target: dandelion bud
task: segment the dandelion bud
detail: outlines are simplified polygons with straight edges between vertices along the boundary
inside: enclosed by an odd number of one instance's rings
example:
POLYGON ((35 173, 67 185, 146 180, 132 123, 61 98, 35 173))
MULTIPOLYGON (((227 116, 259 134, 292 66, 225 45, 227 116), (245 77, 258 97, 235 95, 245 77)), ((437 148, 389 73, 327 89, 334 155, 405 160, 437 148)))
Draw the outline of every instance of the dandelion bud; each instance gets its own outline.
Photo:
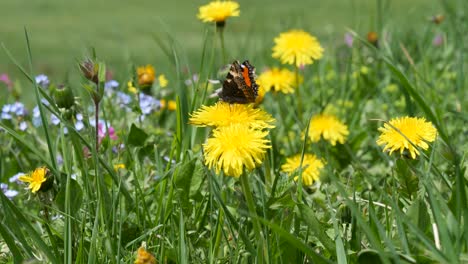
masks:
POLYGON ((79 64, 80 69, 82 72, 85 78, 97 84, 98 84, 99 81, 98 76, 98 65, 93 62, 92 60, 88 59, 83 62, 79 64))
POLYGON ((73 93, 72 89, 68 86, 62 85, 57 86, 53 91, 53 97, 55 100, 59 108, 64 108, 69 109, 74 106, 75 102, 74 94, 73 93))
POLYGON ((351 211, 349 207, 344 204, 342 204, 338 209, 337 216, 340 220, 343 223, 347 224, 351 223, 352 217, 351 211))
POLYGON ((368 31, 367 38, 368 42, 370 43, 376 47, 378 47, 378 34, 376 32, 372 31, 370 31, 369 33, 368 31))
POLYGON ((142 66, 137 68, 138 81, 138 85, 142 88, 150 88, 155 80, 155 70, 153 66, 151 65, 145 65, 147 66, 142 66))
POLYGON ((445 17, 444 15, 440 14, 436 15, 434 15, 431 19, 432 22, 437 25, 442 23, 444 21, 445 17))

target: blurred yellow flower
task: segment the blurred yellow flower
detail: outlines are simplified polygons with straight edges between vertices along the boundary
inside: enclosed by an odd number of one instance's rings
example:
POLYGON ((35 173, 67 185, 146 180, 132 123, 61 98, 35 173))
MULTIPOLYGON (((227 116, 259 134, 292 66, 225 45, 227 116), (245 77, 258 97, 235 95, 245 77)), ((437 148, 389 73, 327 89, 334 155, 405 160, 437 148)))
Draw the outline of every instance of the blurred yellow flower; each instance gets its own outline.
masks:
POLYGON ((138 249, 136 258, 134 264, 156 264, 156 260, 154 256, 146 250, 144 246, 142 246, 138 249))
POLYGON ((398 91, 398 86, 395 84, 391 83, 389 84, 385 87, 385 91, 390 93, 394 93, 398 91))
POLYGON ((158 81, 161 88, 165 88, 168 84, 168 80, 166 78, 164 74, 161 74, 160 76, 159 74, 158 81))
POLYGON ((47 177, 48 169, 45 167, 40 167, 36 169, 33 172, 28 175, 23 175, 19 177, 19 180, 26 183, 29 183, 28 189, 31 189, 31 192, 34 193, 41 189, 42 184, 47 181, 47 177))
POLYGON ((325 114, 320 114, 313 117, 310 122, 309 132, 308 134, 312 142, 318 142, 322 136, 324 140, 325 140, 330 142, 334 147, 337 141, 342 144, 345 142, 346 138, 349 133, 347 126, 337 119, 337 117, 333 115, 323 113, 325 114))
POLYGON ((369 68, 365 66, 361 66, 360 70, 361 74, 365 75, 369 73, 369 68))
MULTIPOLYGON (((265 89, 263 88, 265 87, 259 86, 258 89, 257 93, 257 97, 255 99, 255 105, 257 105, 261 104, 263 100, 266 93, 265 89)), ((258 81, 257 79, 257 83, 258 85, 258 81)))
POLYGON ((125 164, 121 163, 117 164, 114 165, 114 170, 117 171, 120 169, 125 169, 125 167, 126 169, 125 164))
POLYGON ((203 105, 196 111, 192 113, 189 121, 192 125, 204 127, 205 126, 222 127, 234 124, 243 124, 249 127, 257 129, 273 128, 275 120, 273 117, 263 110, 258 108, 254 108, 254 104, 230 104, 226 102, 219 101, 214 106, 207 106, 203 105))
POLYGON ((155 70, 153 66, 151 65, 145 65, 147 66, 142 66, 137 68, 138 82, 139 85, 142 86, 151 86, 153 83, 155 79, 155 70))
POLYGON ((369 72, 370 71, 368 67, 364 66, 363 66, 358 70, 353 72, 352 74, 352 78, 356 79, 357 78, 364 75, 367 75, 369 72))
POLYGON ((384 124, 384 127, 378 128, 381 134, 376 142, 379 145, 385 145, 383 150, 384 152, 388 150, 390 155, 396 150, 400 150, 400 155, 407 149, 414 160, 419 153, 416 147, 418 147, 427 150, 428 146, 427 142, 432 142, 436 139, 437 131, 431 122, 426 122, 425 118, 407 117, 401 117, 399 118, 395 118, 384 124))
POLYGON ((161 106, 162 109, 166 109, 167 108, 168 110, 175 111, 177 109, 177 105, 176 101, 172 100, 167 101, 164 99, 162 99, 160 100, 161 106))
POLYGON ((273 58, 278 58, 284 64, 295 64, 297 67, 312 64, 314 60, 317 60, 321 58, 324 50, 321 46, 317 39, 308 33, 302 30, 290 30, 290 31, 282 33, 274 39, 275 45, 273 48, 273 58))
POLYGON ((224 23, 227 18, 239 16, 240 12, 238 3, 233 1, 214 1, 206 5, 199 7, 199 12, 197 16, 201 21, 205 22, 209 22, 224 23))
MULTIPOLYGON (((302 165, 302 181, 305 186, 309 186, 313 184, 313 182, 319 180, 320 173, 324 166, 324 162, 320 159, 318 159, 315 155, 311 154, 304 154, 302 165)), ((298 172, 301 164, 301 153, 292 157, 287 158, 286 163, 281 166, 282 171, 290 174, 291 176, 298 172)), ((298 180, 298 176, 295 176, 294 179, 296 181, 298 180)))
POLYGON ((270 141, 266 138, 268 131, 257 130, 247 125, 237 124, 220 127, 213 131, 213 136, 207 140, 203 146, 204 150, 205 163, 210 169, 214 168, 217 174, 223 169, 225 175, 229 176, 238 177, 242 175, 244 167, 250 171, 262 163, 267 149, 271 148, 270 141))
MULTIPOLYGON (((290 93, 294 93, 294 87, 296 84, 296 80, 295 73, 285 68, 283 69, 275 68, 266 71, 260 74, 257 80, 257 84, 266 91, 272 90, 275 92, 290 93)), ((299 76, 299 82, 302 82, 302 78, 303 77, 299 76)))
POLYGON ((134 85, 132 81, 128 81, 127 86, 127 88, 130 93, 137 94, 138 92, 137 88, 134 85))

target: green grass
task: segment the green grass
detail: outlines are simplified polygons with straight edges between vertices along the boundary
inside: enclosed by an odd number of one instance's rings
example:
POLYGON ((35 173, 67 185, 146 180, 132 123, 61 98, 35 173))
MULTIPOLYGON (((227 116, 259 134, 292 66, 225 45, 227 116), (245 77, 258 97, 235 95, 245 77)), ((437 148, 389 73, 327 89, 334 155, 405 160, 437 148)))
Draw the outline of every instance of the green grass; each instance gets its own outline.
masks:
MULTIPOLYGON (((96 1, 89 0, 70 2, 55 0, 39 1, 15 0, 5 0, 0 11, 0 42, 4 43, 22 63, 26 63, 23 27, 27 28, 30 33, 35 70, 62 80, 75 72, 76 60, 88 55, 90 48, 95 48, 101 58, 105 60, 110 68, 118 72, 126 71, 128 62, 139 64, 156 64, 157 70, 164 71, 170 66, 164 54, 155 43, 154 37, 164 38, 167 31, 180 44, 187 55, 191 66, 197 66, 200 59, 200 50, 202 46, 205 26, 196 19, 197 7, 206 1, 183 1, 176 5, 171 1, 161 1, 139 0, 135 2, 102 0, 96 1)), ((328 46, 337 42, 341 42, 346 28, 351 28, 363 34, 376 29, 377 13, 376 1, 305 1, 300 0, 282 1, 241 1, 241 17, 230 20, 226 36, 226 42, 232 58, 250 58, 256 54, 269 54, 273 36, 287 28, 296 27, 305 29, 320 37, 328 46), (256 44, 243 49, 245 42, 256 44)), ((388 7, 382 17, 387 27, 396 28, 400 26, 412 25, 416 28, 425 23, 429 17, 442 11, 441 5, 436 1, 424 1, 420 0, 408 1, 387 1, 388 7)), ((0 72, 7 72, 16 77, 20 76, 3 52, 0 56, 0 72)))
MULTIPOLYGON (((194 18, 201 1, 184 3, 144 1, 88 1, 74 2, 50 1, 7 1, 0 10, 1 40, 5 48, 0 54, 0 72, 8 72, 16 82, 14 87, 29 110, 44 98, 50 104, 40 107, 43 126, 34 127, 32 115, 0 120, 0 181, 20 193, 10 200, 0 191, 0 263, 19 263, 33 261, 52 263, 133 263, 136 251, 143 242, 160 263, 464 263, 468 260, 468 220, 466 157, 468 147, 466 121, 466 38, 468 30, 462 12, 468 5, 462 1, 387 1, 349 2, 264 1, 241 2, 241 17, 229 19, 224 33, 228 58, 223 59, 215 30, 194 18), (297 95, 268 93, 259 107, 276 118, 275 128, 269 130, 268 141, 271 146, 258 168, 237 178, 228 177, 207 167, 204 144, 213 134, 213 129, 191 126, 188 121, 191 113, 202 105, 214 105, 218 99, 207 97, 220 85, 208 86, 207 79, 224 79, 226 75, 220 68, 234 59, 249 59, 259 74, 268 67, 278 66, 295 69, 270 57, 274 36, 291 28, 303 28, 316 35, 325 50, 324 57, 300 72, 304 79, 300 87, 303 112, 299 112, 297 95), (388 155, 376 143, 383 122, 399 116, 425 117, 438 131, 437 139, 414 160, 398 152, 388 155), (177 100, 177 111, 162 109, 140 119, 141 109, 135 95, 129 93, 126 82, 135 78, 135 66, 153 64, 158 74, 168 75, 169 86, 163 89, 156 83, 151 89, 156 99, 177 100), (311 142, 306 136, 310 117, 326 110, 335 114, 350 129, 345 143, 332 146, 328 141, 311 142), (281 170, 286 158, 300 153, 312 153, 326 161, 320 180, 311 186, 302 186, 281 170), (110 68, 121 85, 116 89, 134 98, 127 109, 119 105, 117 93, 105 93, 99 103, 99 117, 115 129, 117 139, 104 138, 97 149, 96 131, 90 118, 95 116, 96 104, 90 99, 100 97, 105 69, 110 68), (31 171, 45 165, 50 171, 51 185, 33 195, 23 184, 7 182, 14 173, 31 171), (48 74, 53 85, 65 82, 74 94, 73 106, 62 107, 56 88, 43 89, 29 82, 40 72, 48 74), (76 63, 92 55, 91 48, 96 50, 100 81, 97 85, 82 77, 76 63), (345 47, 342 39, 347 27, 356 32, 353 48, 345 47), (378 49, 364 39, 369 30, 381 32, 378 49), (435 13, 443 13, 447 18, 440 26, 427 20, 435 13), (436 33, 444 33, 445 41, 441 47, 432 46, 432 39, 436 33), (183 82, 194 73, 200 74, 200 82, 187 86, 183 82), (77 113, 84 115, 84 129, 77 129, 77 113), (60 120, 60 125, 52 125, 50 116, 53 112, 60 120), (19 125, 23 120, 29 126, 24 132, 19 125), (114 170, 115 164, 124 164, 126 169, 114 170)), ((4 88, 0 104, 13 103, 16 99, 4 88)))

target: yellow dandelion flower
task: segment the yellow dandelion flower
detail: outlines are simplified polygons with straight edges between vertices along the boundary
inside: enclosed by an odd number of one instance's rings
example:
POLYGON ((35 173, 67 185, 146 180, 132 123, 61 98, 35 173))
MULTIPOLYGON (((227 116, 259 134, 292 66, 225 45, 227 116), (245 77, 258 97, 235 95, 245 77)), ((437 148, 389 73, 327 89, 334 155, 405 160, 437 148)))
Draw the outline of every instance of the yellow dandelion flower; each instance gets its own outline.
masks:
MULTIPOLYGON (((312 154, 304 154, 302 165, 302 181, 305 186, 311 186, 315 181, 319 180, 320 173, 324 166, 324 162, 312 154)), ((301 153, 292 157, 287 158, 286 163, 281 166, 281 171, 288 173, 292 176, 296 172, 298 172, 301 164, 301 153)), ((294 179, 296 181, 298 180, 298 176, 295 176, 294 179)))
POLYGON ((151 86, 153 83, 155 79, 155 70, 153 66, 151 65, 145 65, 147 66, 142 66, 137 68, 138 82, 139 85, 142 86, 151 86))
POLYGON ((349 133, 347 126, 338 120, 336 116, 329 114, 320 114, 313 117, 310 122, 309 132, 308 134, 310 138, 313 142, 318 142, 322 136, 324 140, 329 141, 334 147, 337 141, 342 144, 345 142, 346 138, 349 133))
POLYGON ((297 67, 312 64, 314 60, 317 60, 321 58, 324 50, 321 46, 317 39, 308 33, 304 31, 300 30, 290 30, 290 31, 282 33, 274 39, 275 45, 273 48, 273 58, 278 58, 282 63, 287 64, 295 64, 297 67))
POLYGON ((255 99, 255 105, 257 105, 261 104, 263 100, 266 93, 265 89, 263 88, 265 87, 259 86, 258 89, 257 93, 257 97, 255 99))
MULTIPOLYGON (((294 93, 294 87, 296 84, 296 80, 295 73, 287 69, 271 68, 273 69, 268 70, 264 72, 258 76, 257 81, 258 85, 266 91, 272 90, 276 92, 289 93, 294 93)), ((302 78, 300 75, 299 80, 300 84, 302 82, 302 78)))
POLYGON ((114 165, 114 170, 117 171, 120 169, 125 169, 125 167, 126 169, 125 164, 121 163, 117 164, 114 165))
POLYGON ((258 108, 254 108, 254 104, 230 104, 226 102, 219 101, 214 106, 207 106, 203 105, 200 109, 191 114, 190 123, 196 126, 202 126, 200 127, 208 126, 219 127, 228 126, 232 124, 243 124, 256 129, 273 128, 275 120, 274 118, 263 110, 258 108))
POLYGON ((161 74, 160 76, 159 74, 158 81, 161 88, 165 88, 168 84, 168 80, 166 78, 164 74, 161 74))
POLYGON ((407 117, 402 117, 398 118, 395 118, 384 124, 384 127, 378 128, 381 133, 377 141, 377 145, 385 145, 383 151, 389 150, 389 154, 391 154, 396 150, 400 150, 400 155, 407 149, 414 160, 419 153, 417 147, 427 150, 428 146, 427 142, 432 142, 436 139, 437 131, 431 122, 426 122, 425 118, 407 117))
POLYGON ((156 260, 154 256, 146 250, 144 246, 142 246, 138 249, 136 258, 134 264, 156 264, 156 260))
POLYGON ((31 193, 35 193, 42 188, 40 187, 47 181, 47 177, 48 169, 45 167, 36 168, 33 172, 28 175, 24 175, 19 177, 19 180, 26 183, 29 183, 28 189, 31 189, 31 193))
POLYGON ((226 176, 240 177, 243 172, 244 166, 249 172, 262 163, 267 149, 271 148, 270 141, 264 137, 268 136, 268 131, 254 129, 246 125, 238 124, 234 124, 229 126, 219 127, 213 131, 213 136, 207 140, 203 146, 204 148, 205 163, 210 169, 214 168, 217 174, 222 170, 226 176))
POLYGON ((227 18, 239 16, 240 12, 238 3, 233 1, 215 1, 210 3, 199 8, 199 12, 197 16, 201 21, 205 22, 209 22, 224 23, 227 18))

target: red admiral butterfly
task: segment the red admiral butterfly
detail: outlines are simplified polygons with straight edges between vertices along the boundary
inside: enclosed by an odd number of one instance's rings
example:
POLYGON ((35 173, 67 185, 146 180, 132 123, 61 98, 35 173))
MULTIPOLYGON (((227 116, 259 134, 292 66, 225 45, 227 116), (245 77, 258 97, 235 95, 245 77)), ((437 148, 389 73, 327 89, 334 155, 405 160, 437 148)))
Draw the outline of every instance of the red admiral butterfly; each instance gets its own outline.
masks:
POLYGON ((232 63, 229 71, 223 84, 221 92, 218 94, 221 100, 230 103, 236 103, 241 104, 254 103, 256 98, 258 94, 258 86, 255 81, 255 68, 247 60, 240 64, 237 60, 232 63))

